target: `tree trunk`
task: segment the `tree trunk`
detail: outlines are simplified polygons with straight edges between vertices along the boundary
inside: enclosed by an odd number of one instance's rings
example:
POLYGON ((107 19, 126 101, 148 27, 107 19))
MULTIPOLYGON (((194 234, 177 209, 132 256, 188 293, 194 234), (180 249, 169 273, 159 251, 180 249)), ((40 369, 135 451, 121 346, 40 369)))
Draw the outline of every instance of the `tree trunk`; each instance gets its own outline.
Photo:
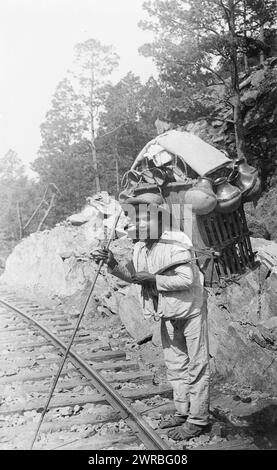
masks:
POLYGON ((52 194, 50 202, 48 207, 43 217, 38 226, 37 231, 38 232, 40 231, 45 221, 51 210, 54 205, 56 194, 54 194, 56 193, 52 194))
POLYGON ((21 210, 19 201, 17 201, 17 212, 19 227, 19 239, 21 240, 23 238, 24 234, 22 220, 21 210))
POLYGON ((246 10, 246 1, 244 0, 243 5, 243 22, 244 22, 243 27, 245 46, 245 52, 243 53, 244 63, 244 69, 246 73, 249 73, 249 66, 247 54, 247 30, 246 23, 247 19, 246 10))
POLYGON ((101 191, 99 175, 98 166, 97 154, 95 146, 95 143, 94 128, 92 123, 91 130, 91 152, 93 165, 95 176, 95 186, 96 192, 100 192, 101 191))
POLYGON ((237 154, 238 158, 245 158, 245 143, 243 126, 243 122, 241 112, 241 107, 240 96, 239 92, 238 92, 234 90, 233 105, 233 112, 234 128, 235 132, 236 146, 237 154))
MULTIPOLYGON (((264 26, 262 25, 260 29, 260 40, 264 45, 265 37, 264 30, 264 26)), ((262 65, 264 63, 265 57, 263 48, 261 48, 260 53, 260 65, 262 65)))
POLYGON ((29 225, 35 216, 36 215, 43 204, 44 203, 46 202, 46 196, 49 185, 48 184, 44 192, 44 193, 40 202, 26 223, 23 228, 23 230, 27 230, 26 229, 29 225))
POLYGON ((101 192, 98 166, 98 162, 96 149, 95 144, 95 130, 94 126, 95 114, 94 104, 95 92, 94 88, 95 88, 94 65, 94 57, 92 52, 91 59, 91 67, 90 90, 90 120, 91 142, 91 150, 93 167, 95 175, 95 186, 96 192, 101 192))
POLYGON ((248 58, 246 53, 244 53, 244 67, 245 73, 247 73, 248 74, 250 70, 249 67, 248 58))
POLYGON ((117 145, 117 139, 115 139, 115 162, 116 180, 116 192, 117 192, 116 196, 118 196, 119 195, 120 187, 119 168, 119 163, 118 165, 119 157, 117 145))
POLYGON ((233 95, 232 103, 233 105, 233 115, 236 145, 237 154, 238 158, 245 158, 245 142, 241 109, 241 104, 239 84, 238 55, 237 57, 237 41, 235 25, 235 5, 233 0, 229 0, 229 16, 228 21, 230 33, 231 43, 231 62, 232 66, 231 75, 231 79, 233 95))

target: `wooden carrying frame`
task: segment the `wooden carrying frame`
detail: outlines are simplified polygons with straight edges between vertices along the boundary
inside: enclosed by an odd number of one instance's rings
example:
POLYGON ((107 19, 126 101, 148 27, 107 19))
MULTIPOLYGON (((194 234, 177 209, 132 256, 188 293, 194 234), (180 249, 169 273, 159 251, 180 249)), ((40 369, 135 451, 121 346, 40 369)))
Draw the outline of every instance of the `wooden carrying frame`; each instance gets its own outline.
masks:
POLYGON ((222 254, 217 258, 211 259, 206 265, 205 271, 206 285, 213 285, 214 282, 218 282, 222 279, 232 279, 235 275, 242 274, 248 268, 253 268, 255 256, 253 252, 243 206, 242 204, 238 210, 225 214, 214 211, 208 215, 202 216, 197 216, 197 227, 204 246, 211 247, 222 254))

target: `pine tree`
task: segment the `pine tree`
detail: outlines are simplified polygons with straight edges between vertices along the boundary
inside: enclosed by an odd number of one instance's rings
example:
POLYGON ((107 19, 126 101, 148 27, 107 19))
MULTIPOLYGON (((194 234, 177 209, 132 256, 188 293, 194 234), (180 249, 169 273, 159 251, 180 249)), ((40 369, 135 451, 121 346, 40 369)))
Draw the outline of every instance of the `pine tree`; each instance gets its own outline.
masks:
POLYGON ((96 141, 101 159, 101 163, 105 169, 106 183, 106 188, 117 194, 120 188, 120 182, 124 173, 129 169, 136 156, 144 145, 156 135, 156 131, 154 123, 162 107, 162 93, 158 85, 154 79, 150 79, 145 85, 142 85, 140 79, 130 72, 115 85, 110 85, 105 88, 107 94, 103 110, 100 116, 98 137, 96 141))
POLYGON ((51 108, 46 114, 45 120, 41 125, 41 133, 42 143, 38 153, 41 158, 47 157, 58 158, 58 155, 66 151, 73 144, 80 141, 86 130, 88 125, 82 108, 82 104, 78 96, 74 90, 71 82, 69 78, 64 78, 58 84, 52 99, 51 108))
POLYGON ((79 69, 75 74, 78 84, 78 94, 84 110, 89 129, 88 139, 90 143, 91 154, 95 176, 95 188, 98 193, 101 190, 97 154, 95 143, 97 118, 104 99, 104 79, 109 76, 118 63, 118 56, 110 46, 104 46, 98 41, 94 39, 90 39, 75 46, 76 58, 76 63, 79 69))
POLYGON ((47 218, 47 224, 51 226, 63 219, 84 205, 86 196, 92 193, 95 175, 91 159, 89 142, 84 136, 88 129, 88 124, 81 101, 68 77, 59 82, 53 97, 51 109, 47 112, 45 121, 41 124, 41 129, 42 143, 39 150, 37 159, 32 164, 32 169, 37 172, 40 178, 41 193, 46 189, 49 184, 55 184, 60 192, 60 196, 56 200, 55 206, 47 218))
POLYGON ((36 182, 29 179, 25 172, 25 167, 15 151, 9 150, 0 160, 0 225, 1 239, 5 238, 9 240, 18 240, 24 236, 23 227, 33 211, 37 203, 39 196, 39 188, 36 182))

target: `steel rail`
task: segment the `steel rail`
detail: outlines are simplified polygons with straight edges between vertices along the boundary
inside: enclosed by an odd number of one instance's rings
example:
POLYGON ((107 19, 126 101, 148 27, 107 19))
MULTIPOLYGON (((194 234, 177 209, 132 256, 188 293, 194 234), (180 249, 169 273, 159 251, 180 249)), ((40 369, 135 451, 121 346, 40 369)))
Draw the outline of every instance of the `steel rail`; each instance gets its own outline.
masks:
MULTIPOLYGON (((111 387, 99 373, 91 368, 75 351, 71 349, 68 354, 68 357, 73 364, 82 372, 84 376, 90 380, 99 393, 106 396, 107 402, 120 413, 122 419, 126 421, 129 426, 145 445, 148 450, 169 450, 169 447, 132 406, 111 387)), ((62 341, 46 327, 17 307, 5 299, 0 297, 0 303, 17 313, 34 325, 40 330, 60 349, 64 352, 67 348, 67 345, 62 341)))

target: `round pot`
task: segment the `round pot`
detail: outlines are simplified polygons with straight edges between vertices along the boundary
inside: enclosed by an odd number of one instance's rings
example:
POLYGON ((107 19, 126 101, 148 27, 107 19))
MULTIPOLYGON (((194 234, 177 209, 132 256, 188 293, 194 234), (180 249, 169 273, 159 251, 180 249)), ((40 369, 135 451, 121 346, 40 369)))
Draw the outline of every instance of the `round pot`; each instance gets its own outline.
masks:
POLYGON ((236 185, 240 190, 242 194, 242 198, 243 202, 247 202, 252 200, 259 194, 260 186, 260 181, 258 177, 258 171, 253 167, 247 164, 247 162, 243 159, 238 160, 235 164, 236 172, 233 179, 232 177, 231 183, 236 185))
POLYGON ((222 177, 217 179, 214 183, 216 187, 216 192, 217 202, 216 211, 223 213, 229 213, 237 210, 241 203, 242 195, 240 189, 237 187, 232 185, 228 182, 226 177, 222 177))
POLYGON ((261 182, 259 177, 257 176, 253 183, 252 187, 247 191, 242 194, 242 199, 243 203, 250 202, 256 199, 260 196, 261 192, 261 182))
POLYGON ((213 211, 217 204, 217 199, 215 194, 212 188, 212 182, 207 178, 203 177, 198 179, 197 183, 192 188, 187 191, 185 195, 184 202, 192 205, 192 210, 195 214, 200 215, 205 215, 213 211))

